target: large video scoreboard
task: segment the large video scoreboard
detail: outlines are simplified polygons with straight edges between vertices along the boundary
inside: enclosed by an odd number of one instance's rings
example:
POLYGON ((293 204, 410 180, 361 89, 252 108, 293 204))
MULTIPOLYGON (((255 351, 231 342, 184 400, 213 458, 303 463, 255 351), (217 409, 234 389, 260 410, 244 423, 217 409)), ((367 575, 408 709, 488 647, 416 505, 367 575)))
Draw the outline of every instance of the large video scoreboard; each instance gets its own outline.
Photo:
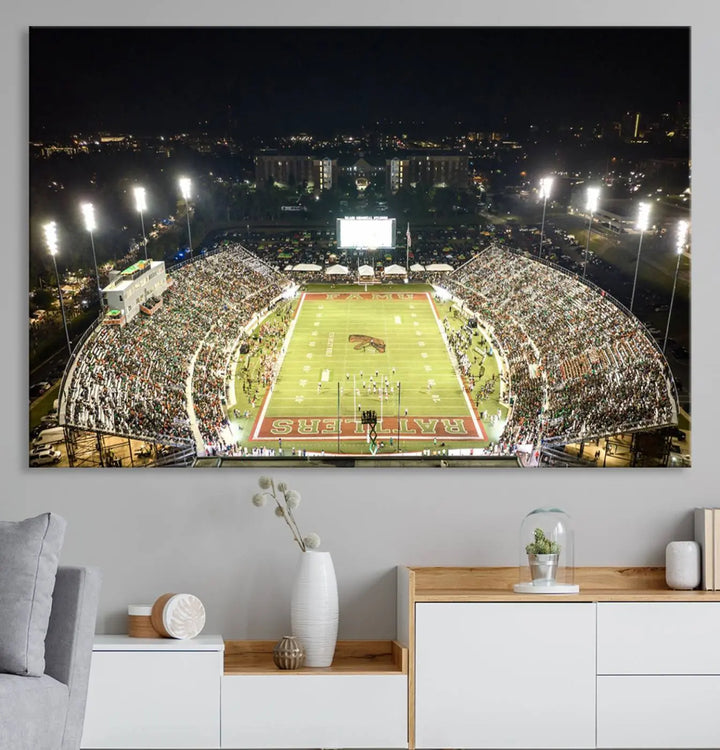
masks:
POLYGON ((396 218, 378 217, 346 217, 337 219, 336 235, 337 239, 337 245, 339 249, 363 248, 372 249, 394 249, 396 245, 396 218))

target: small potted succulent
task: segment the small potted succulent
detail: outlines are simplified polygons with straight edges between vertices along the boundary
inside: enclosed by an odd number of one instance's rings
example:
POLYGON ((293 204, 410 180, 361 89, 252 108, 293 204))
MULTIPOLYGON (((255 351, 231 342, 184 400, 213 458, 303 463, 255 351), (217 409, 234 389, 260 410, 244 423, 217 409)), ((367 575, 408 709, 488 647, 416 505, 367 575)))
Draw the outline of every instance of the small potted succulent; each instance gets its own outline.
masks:
POLYGON ((554 583, 557 571, 560 549, 560 545, 556 542, 549 540, 542 529, 536 528, 534 532, 534 540, 525 547, 534 585, 548 585, 554 583))

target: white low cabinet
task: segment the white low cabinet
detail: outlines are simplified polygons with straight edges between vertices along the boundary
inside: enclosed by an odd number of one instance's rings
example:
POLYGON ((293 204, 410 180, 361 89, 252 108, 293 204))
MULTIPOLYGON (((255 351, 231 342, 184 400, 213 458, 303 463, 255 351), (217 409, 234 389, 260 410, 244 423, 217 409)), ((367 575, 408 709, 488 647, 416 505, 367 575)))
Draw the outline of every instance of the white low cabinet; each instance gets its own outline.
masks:
POLYGON ((432 603, 415 604, 415 747, 423 748, 595 748, 596 624, 594 603, 432 603))
POLYGON ((387 675, 297 674, 287 673, 271 675, 230 675, 223 678, 222 703, 222 748, 407 748, 407 675, 387 675))
POLYGON ((84 729, 81 747, 97 749, 115 748, 129 750, 136 748, 151 749, 220 748, 221 687, 224 645, 221 636, 199 636, 193 640, 145 639, 119 636, 96 636, 92 657, 84 729))

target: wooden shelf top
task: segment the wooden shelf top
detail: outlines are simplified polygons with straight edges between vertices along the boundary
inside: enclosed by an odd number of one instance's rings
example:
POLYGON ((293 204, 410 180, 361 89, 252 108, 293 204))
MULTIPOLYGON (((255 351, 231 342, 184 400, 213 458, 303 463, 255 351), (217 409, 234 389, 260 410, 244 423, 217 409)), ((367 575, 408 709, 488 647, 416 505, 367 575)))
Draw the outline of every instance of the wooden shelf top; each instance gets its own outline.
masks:
POLYGON ((398 675, 407 674, 408 651, 395 641, 338 641, 332 666, 324 668, 313 668, 305 667, 294 670, 280 670, 273 662, 273 651, 276 641, 259 641, 234 640, 225 642, 224 675, 272 674, 276 675, 321 674, 393 674, 398 675))
POLYGON ((580 584, 579 594, 521 594, 513 592, 513 585, 519 581, 519 567, 407 567, 409 574, 410 598, 412 602, 479 602, 486 601, 541 602, 545 601, 584 602, 612 601, 619 602, 644 601, 651 602, 720 601, 720 591, 704 591, 700 590, 682 591, 668 589, 665 580, 665 569, 661 567, 580 567, 575 569, 575 583, 580 584))

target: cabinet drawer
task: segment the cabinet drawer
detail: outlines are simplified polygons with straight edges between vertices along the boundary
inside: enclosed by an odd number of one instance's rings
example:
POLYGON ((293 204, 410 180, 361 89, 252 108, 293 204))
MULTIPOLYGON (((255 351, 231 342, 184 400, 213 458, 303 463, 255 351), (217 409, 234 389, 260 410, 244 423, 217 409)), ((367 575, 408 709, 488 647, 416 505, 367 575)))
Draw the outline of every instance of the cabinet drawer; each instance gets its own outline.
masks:
POLYGON ((222 748, 398 748, 407 747, 407 675, 315 675, 289 673, 273 675, 232 675, 223 677, 222 698, 222 748))
POLYGON ((181 652, 173 651, 155 652, 101 651, 92 654, 82 748, 202 748, 220 748, 220 683, 222 671, 222 652, 181 652))
POLYGON ((686 603, 601 603, 597 604, 598 674, 720 674, 720 602, 694 603, 690 606, 686 603))
POLYGON ((597 679, 597 748, 720 748, 720 720, 718 712, 720 705, 720 676, 602 676, 597 679))

